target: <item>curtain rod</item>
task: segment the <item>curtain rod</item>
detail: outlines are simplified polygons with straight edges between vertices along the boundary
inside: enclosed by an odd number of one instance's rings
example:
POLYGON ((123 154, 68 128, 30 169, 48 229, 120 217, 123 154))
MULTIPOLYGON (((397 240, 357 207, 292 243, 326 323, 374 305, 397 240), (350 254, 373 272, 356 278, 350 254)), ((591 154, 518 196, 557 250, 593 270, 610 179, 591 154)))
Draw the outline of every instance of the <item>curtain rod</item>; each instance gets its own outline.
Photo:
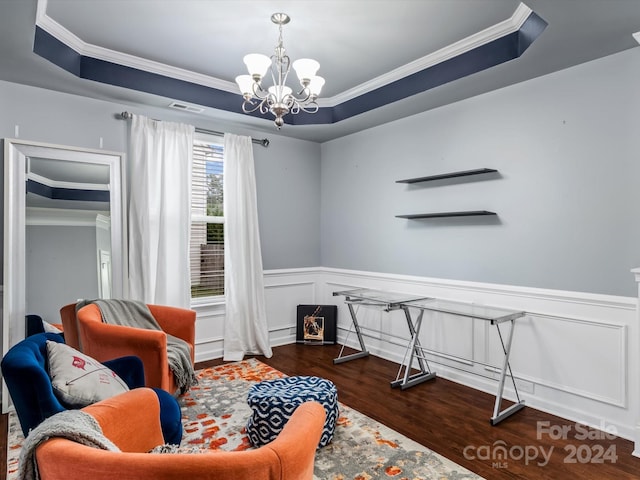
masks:
MULTIPOLYGON (((195 127, 195 132, 220 136, 224 136, 224 132, 222 132, 195 127)), ((270 142, 269 138, 260 139, 256 139, 252 137, 251 139, 252 143, 261 145, 265 148, 269 146, 270 142)), ((116 116, 120 119, 128 120, 132 118, 132 113, 125 111, 116 116)))

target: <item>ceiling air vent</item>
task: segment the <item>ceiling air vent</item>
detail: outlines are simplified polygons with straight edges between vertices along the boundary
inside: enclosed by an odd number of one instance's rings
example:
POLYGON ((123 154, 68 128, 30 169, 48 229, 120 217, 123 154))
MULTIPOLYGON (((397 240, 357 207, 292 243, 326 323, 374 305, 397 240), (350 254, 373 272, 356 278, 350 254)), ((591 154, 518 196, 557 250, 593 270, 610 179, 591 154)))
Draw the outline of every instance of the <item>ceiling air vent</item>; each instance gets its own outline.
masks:
POLYGON ((204 110, 204 108, 198 107, 191 105, 184 104, 176 102, 173 102, 168 106, 177 110, 185 111, 193 113, 202 113, 204 110))

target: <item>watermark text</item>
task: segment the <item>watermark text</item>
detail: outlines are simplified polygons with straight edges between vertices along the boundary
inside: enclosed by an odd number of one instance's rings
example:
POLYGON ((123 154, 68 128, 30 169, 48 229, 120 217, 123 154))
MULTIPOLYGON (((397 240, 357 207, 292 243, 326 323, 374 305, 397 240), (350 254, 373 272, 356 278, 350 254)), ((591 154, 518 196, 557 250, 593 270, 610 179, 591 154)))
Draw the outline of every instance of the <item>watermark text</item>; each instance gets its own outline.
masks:
POLYGON ((542 467, 547 465, 555 452, 561 454, 563 463, 571 464, 600 463, 616 463, 617 459, 616 444, 609 442, 617 437, 617 429, 613 426, 602 423, 596 428, 590 427, 582 423, 568 424, 553 424, 548 421, 538 421, 536 429, 536 439, 541 442, 548 440, 567 442, 563 447, 552 445, 545 445, 538 443, 530 445, 508 445, 504 440, 499 440, 487 445, 467 445, 463 451, 464 457, 469 460, 475 460, 490 461, 493 468, 508 468, 510 461, 522 462, 526 465, 535 465, 542 467))

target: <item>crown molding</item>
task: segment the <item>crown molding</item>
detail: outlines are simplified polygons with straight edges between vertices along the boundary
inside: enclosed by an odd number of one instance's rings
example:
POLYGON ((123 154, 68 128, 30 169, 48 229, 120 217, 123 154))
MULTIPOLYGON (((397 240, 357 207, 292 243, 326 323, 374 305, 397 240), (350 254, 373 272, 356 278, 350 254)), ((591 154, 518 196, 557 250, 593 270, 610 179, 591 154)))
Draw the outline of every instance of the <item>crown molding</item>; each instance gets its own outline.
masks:
POLYGON ((380 76, 363 83, 358 86, 326 99, 322 106, 334 106, 344 102, 380 87, 391 83, 460 55, 492 41, 518 31, 533 11, 523 3, 520 3, 512 16, 508 19, 441 49, 380 76))
POLYGON ((128 54, 105 48, 85 42, 46 14, 46 7, 49 0, 38 0, 36 18, 36 25, 81 55, 152 73, 233 93, 238 93, 237 84, 206 75, 128 54))
POLYGON ((110 224, 109 212, 102 211, 67 209, 54 208, 32 207, 26 207, 25 225, 30 226, 64 226, 87 227, 94 227, 105 228, 105 222, 110 224))
POLYGON ((110 191, 110 184, 81 183, 77 182, 61 181, 53 180, 38 174, 31 172, 27 172, 27 178, 52 188, 61 189, 86 190, 99 191, 110 191))
MULTIPOLYGON (((468 37, 389 72, 372 79, 332 97, 321 97, 318 101, 319 107, 333 107, 354 98, 460 55, 480 46, 518 31, 533 11, 523 3, 520 3, 511 17, 468 37)), ((81 39, 46 14, 48 0, 37 0, 36 25, 81 55, 164 76, 240 95, 235 83, 124 53, 87 43, 81 39)), ((640 44, 640 32, 633 35, 640 44)))

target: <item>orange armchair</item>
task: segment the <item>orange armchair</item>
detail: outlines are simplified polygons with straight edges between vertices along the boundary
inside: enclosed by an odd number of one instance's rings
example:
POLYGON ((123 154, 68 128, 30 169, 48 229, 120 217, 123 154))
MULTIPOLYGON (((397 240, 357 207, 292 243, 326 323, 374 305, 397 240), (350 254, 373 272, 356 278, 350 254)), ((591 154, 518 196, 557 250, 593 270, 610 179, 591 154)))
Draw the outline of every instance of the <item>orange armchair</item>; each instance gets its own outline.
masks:
POLYGON ((76 314, 76 303, 72 303, 61 307, 60 312, 61 320, 66 344, 77 350, 82 351, 79 344, 77 321, 76 314))
POLYGON ((196 313, 192 310, 162 305, 148 305, 150 312, 163 330, 159 331, 107 324, 103 323, 99 306, 90 303, 76 312, 78 324, 78 338, 83 352, 101 362, 128 355, 135 355, 141 358, 144 368, 146 386, 160 388, 172 394, 178 390, 173 374, 169 367, 167 356, 167 334, 182 339, 189 344, 192 364, 194 360, 195 330, 196 313))
POLYGON ((39 445, 35 452, 41 480, 66 480, 70 478, 85 478, 93 480, 142 480, 146 479, 163 480, 181 480, 185 478, 197 478, 202 480, 227 479, 276 480, 312 480, 316 448, 320 438, 325 418, 324 408, 318 402, 306 402, 297 408, 277 438, 259 449, 231 452, 215 451, 197 454, 154 454, 144 453, 163 443, 159 420, 159 406, 157 397, 151 389, 142 388, 133 390, 82 409, 97 420, 105 436, 119 448, 122 452, 113 452, 90 447, 62 438, 52 438, 39 445))

